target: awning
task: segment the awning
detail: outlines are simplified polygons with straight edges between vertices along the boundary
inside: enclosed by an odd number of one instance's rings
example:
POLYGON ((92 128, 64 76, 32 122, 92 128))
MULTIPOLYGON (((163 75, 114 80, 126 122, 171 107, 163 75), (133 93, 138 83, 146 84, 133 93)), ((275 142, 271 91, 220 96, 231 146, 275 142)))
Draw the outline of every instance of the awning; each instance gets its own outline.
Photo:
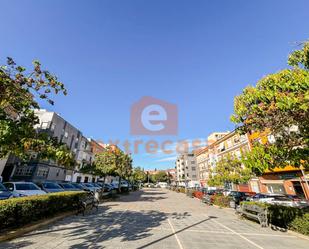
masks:
POLYGON ((261 180, 259 181, 263 184, 283 184, 284 182, 284 180, 261 180))

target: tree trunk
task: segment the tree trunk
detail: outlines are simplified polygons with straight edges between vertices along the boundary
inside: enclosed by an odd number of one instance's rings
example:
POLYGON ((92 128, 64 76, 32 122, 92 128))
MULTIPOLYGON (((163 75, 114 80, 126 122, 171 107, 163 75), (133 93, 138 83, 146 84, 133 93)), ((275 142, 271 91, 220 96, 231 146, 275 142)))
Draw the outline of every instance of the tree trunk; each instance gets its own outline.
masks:
POLYGON ((118 190, 120 194, 121 192, 121 177, 119 175, 119 179, 118 190))

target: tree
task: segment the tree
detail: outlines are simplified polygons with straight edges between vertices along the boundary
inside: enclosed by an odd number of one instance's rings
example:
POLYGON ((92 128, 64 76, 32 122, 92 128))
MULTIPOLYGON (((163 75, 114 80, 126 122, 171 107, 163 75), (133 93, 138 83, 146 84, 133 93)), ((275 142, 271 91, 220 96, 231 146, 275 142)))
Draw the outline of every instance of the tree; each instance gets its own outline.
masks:
POLYGON ((156 182, 166 182, 170 179, 169 178, 166 172, 164 171, 158 171, 157 173, 153 175, 153 181, 156 182))
POLYGON ((217 162, 215 169, 213 169, 210 173, 210 178, 208 182, 209 187, 210 186, 221 186, 227 187, 225 186, 230 186, 231 183, 237 184, 246 183, 249 181, 252 176, 252 171, 248 168, 244 168, 244 167, 241 160, 237 158, 235 158, 231 156, 227 156, 222 158, 219 162, 217 162))
MULTIPOLYGON (((271 168, 278 167, 284 167, 287 165, 292 165, 298 167, 302 165, 309 168, 309 88, 309 42, 305 42, 301 50, 296 50, 289 56, 288 63, 292 68, 286 69, 274 74, 268 75, 257 82, 256 86, 249 86, 244 89, 242 94, 236 97, 234 101, 234 113, 231 120, 238 125, 238 130, 242 133, 246 133, 257 132, 261 133, 266 132, 273 137, 272 141, 268 141, 263 144, 263 150, 258 143, 253 145, 260 147, 249 153, 258 153, 265 167, 271 168)), ((244 163, 249 163, 249 159, 244 163)), ((253 155, 251 158, 257 157, 253 155)))
POLYGON ((52 159, 65 166, 71 166, 73 158, 72 153, 65 146, 54 139, 50 138, 44 134, 37 134, 33 126, 38 123, 38 119, 34 113, 34 109, 41 108, 35 97, 46 101, 53 106, 54 102, 51 98, 52 94, 56 94, 60 93, 67 94, 64 84, 59 81, 57 77, 53 75, 47 70, 42 70, 40 62, 36 61, 33 62, 34 68, 28 72, 23 66, 17 66, 12 58, 7 58, 7 64, 0 67, 0 158, 5 157, 11 153, 23 159, 29 159, 32 154, 36 153, 40 159, 52 159))
POLYGON ((143 169, 140 167, 136 167, 133 169, 132 178, 134 182, 145 182, 147 180, 147 176, 143 169))
POLYGON ((132 171, 132 159, 130 155, 126 154, 118 148, 113 146, 107 146, 103 152, 96 154, 95 159, 95 163, 94 163, 96 171, 100 175, 104 176, 108 175, 119 176, 119 189, 120 191, 120 187, 121 179, 125 179, 129 177, 131 175, 132 171))

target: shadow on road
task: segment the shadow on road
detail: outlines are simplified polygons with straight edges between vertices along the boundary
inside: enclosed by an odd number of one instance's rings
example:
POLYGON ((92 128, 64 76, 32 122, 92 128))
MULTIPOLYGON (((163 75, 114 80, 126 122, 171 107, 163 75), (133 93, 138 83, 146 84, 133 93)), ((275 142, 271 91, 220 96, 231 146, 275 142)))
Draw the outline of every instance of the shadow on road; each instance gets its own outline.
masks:
MULTIPOLYGON (((21 238, 22 240, 12 241, 0 244, 0 248, 12 249, 15 248, 22 248, 28 246, 32 246, 35 248, 43 248, 48 244, 44 244, 44 240, 48 243, 52 243, 49 246, 53 248, 68 248, 73 249, 104 248, 109 247, 108 242, 112 240, 113 247, 119 243, 120 248, 122 242, 131 241, 137 241, 154 235, 154 228, 166 225, 169 230, 168 219, 184 219, 191 216, 188 212, 180 213, 175 212, 171 213, 167 213, 156 210, 139 210, 113 209, 113 207, 121 206, 121 202, 145 201, 149 202, 161 199, 165 199, 165 193, 152 191, 148 192, 137 191, 130 196, 124 196, 115 202, 111 202, 103 206, 100 206, 98 212, 93 211, 84 216, 70 216, 56 223, 38 231, 26 235, 21 238)), ((137 248, 145 248, 171 237, 176 233, 172 233, 137 248)), ((215 217, 209 217, 209 218, 186 227, 176 232, 177 233, 181 232, 215 217)))
POLYGON ((117 198, 117 202, 154 202, 168 198, 164 195, 166 195, 166 193, 153 189, 152 188, 150 192, 149 190, 146 192, 142 191, 138 191, 134 192, 131 194, 126 196, 122 196, 122 198, 118 199, 117 198))

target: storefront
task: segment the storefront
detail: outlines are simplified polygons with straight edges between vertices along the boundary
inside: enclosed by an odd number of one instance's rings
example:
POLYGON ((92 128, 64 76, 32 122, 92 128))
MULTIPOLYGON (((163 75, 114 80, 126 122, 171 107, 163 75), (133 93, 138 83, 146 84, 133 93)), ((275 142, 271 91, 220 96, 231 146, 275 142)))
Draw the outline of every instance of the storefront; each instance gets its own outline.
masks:
POLYGON ((300 170, 295 170, 293 171, 265 173, 263 176, 259 177, 259 188, 262 193, 284 194, 297 195, 301 197, 309 199, 309 191, 308 184, 305 182, 309 180, 309 176, 307 176, 305 181, 300 170))

